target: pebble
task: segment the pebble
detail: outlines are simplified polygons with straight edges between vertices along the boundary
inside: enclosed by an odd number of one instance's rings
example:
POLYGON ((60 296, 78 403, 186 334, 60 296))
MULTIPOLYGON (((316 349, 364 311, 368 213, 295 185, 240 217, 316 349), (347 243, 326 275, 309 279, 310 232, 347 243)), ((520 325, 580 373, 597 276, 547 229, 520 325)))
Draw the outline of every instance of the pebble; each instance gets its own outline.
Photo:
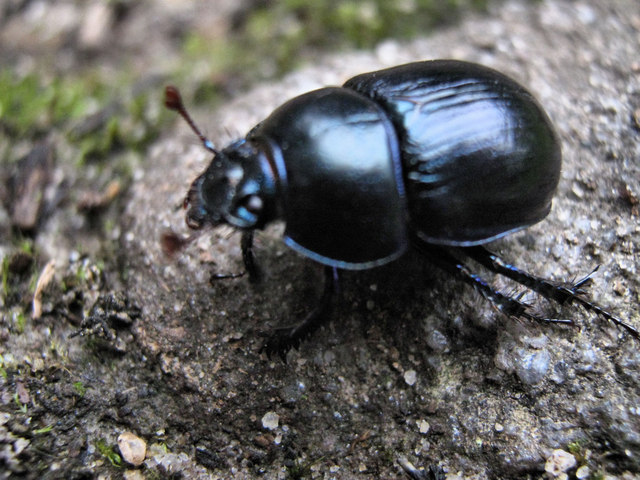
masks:
POLYGON ((123 476, 124 480, 145 480, 145 478, 143 474, 140 470, 128 470, 124 472, 123 476))
POLYGON ((141 438, 130 432, 123 432, 117 439, 118 446, 124 460, 128 463, 135 466, 141 465, 145 458, 146 454, 146 442, 141 438))
POLYGON ((422 434, 426 434, 429 432, 430 428, 430 424, 425 420, 420 420, 416 422, 420 433, 422 434))
POLYGON ((273 430, 277 428, 279 423, 279 415, 275 412, 269 410, 262 418, 262 424, 264 429, 273 430))
POLYGON ((570 469, 576 466, 576 458, 570 453, 560 449, 555 449, 545 463, 545 472, 555 478, 559 477, 570 469))
POLYGON ((428 346, 437 352, 444 352, 448 351, 449 347, 449 343, 448 339, 444 334, 437 330, 433 330, 427 337, 426 342, 428 346))
POLYGON ((549 368, 550 360, 550 353, 546 350, 539 350, 531 352, 525 349, 518 349, 515 353, 517 361, 515 368, 516 374, 523 383, 533 385, 538 383, 543 380, 549 368))
POLYGON ((590 470, 588 466, 584 465, 577 469, 575 475, 577 479, 581 480, 589 478, 590 474, 590 470))
POLYGON ((407 385, 412 386, 416 383, 417 379, 417 372, 414 370, 407 370, 404 374, 404 379, 407 385))

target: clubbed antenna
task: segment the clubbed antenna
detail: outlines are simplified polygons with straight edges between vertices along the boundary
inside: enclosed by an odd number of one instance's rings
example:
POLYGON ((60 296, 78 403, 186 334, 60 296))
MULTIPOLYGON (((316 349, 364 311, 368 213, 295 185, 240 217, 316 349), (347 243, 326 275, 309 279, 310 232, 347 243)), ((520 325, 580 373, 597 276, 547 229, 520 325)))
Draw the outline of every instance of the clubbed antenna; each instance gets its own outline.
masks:
POLYGON ((184 106, 179 90, 173 86, 165 86, 165 106, 169 109, 175 111, 183 117, 183 118, 200 139, 206 149, 216 155, 218 152, 211 141, 204 136, 194 122, 184 106))
POLYGON ((163 253, 169 258, 173 258, 177 252, 181 251, 188 245, 201 236, 202 230, 186 237, 179 235, 172 231, 167 231, 162 234, 160 242, 163 253))

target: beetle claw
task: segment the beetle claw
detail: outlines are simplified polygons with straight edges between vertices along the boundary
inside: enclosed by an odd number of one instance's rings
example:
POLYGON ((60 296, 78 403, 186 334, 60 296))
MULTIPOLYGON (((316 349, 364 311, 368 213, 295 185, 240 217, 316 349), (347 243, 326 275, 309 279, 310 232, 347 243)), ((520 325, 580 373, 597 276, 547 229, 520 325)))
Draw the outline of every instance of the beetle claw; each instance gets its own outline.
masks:
POLYGON ((278 328, 266 335, 268 338, 264 345, 260 348, 260 353, 265 353, 270 360, 276 353, 280 357, 283 363, 287 363, 287 353, 293 348, 298 349, 303 338, 300 338, 295 335, 296 327, 281 327, 283 328, 278 328))

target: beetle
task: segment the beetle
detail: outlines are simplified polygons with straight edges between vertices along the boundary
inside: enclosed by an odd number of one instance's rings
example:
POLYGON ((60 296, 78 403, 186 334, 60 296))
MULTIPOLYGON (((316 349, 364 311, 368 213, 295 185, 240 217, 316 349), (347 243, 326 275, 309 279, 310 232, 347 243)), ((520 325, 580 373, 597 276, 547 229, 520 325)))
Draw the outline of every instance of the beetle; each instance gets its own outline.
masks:
MULTIPOLYGON (((561 152, 559 139, 546 112, 525 88, 507 76, 485 66, 456 60, 434 60, 407 64, 355 76, 339 87, 320 88, 287 101, 242 138, 219 150, 202 134, 186 111, 177 88, 168 85, 165 91, 165 106, 181 114, 214 157, 206 170, 193 181, 184 201, 187 225, 192 229, 228 224, 242 231, 241 247, 244 266, 252 282, 260 277, 253 253, 253 232, 280 218, 285 222, 284 242, 296 251, 324 266, 325 287, 319 303, 297 326, 279 329, 265 346, 267 353, 284 355, 320 325, 329 306, 341 269, 366 270, 396 260, 411 246, 471 286, 506 315, 537 321, 574 324, 571 320, 541 318, 519 299, 499 292, 470 270, 463 260, 470 258, 493 272, 507 277, 559 304, 578 303, 640 338, 636 329, 585 298, 583 287, 590 282, 591 274, 567 287, 524 272, 485 248, 484 244, 537 223, 548 215, 560 176, 561 152)), ((165 250, 172 250, 183 241, 170 235, 164 237, 165 250)))

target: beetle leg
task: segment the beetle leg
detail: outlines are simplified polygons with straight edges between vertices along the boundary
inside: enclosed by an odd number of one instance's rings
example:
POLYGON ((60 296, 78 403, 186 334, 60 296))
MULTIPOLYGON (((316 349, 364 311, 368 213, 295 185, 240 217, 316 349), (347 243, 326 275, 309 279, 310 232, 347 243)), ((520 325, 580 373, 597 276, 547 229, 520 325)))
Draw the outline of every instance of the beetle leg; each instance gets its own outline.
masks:
POLYGON ((249 276, 249 281, 252 283, 256 283, 260 281, 261 277, 261 272, 255 261, 255 256, 253 250, 254 230, 246 230, 242 232, 241 245, 242 257, 245 269, 249 276))
POLYGON ((278 328, 273 331, 269 339, 261 350, 266 352, 269 357, 275 353, 279 354, 283 361, 286 361, 286 354, 292 348, 297 348, 303 340, 309 336, 319 327, 320 327, 326 318, 333 295, 337 289, 338 281, 338 271, 336 267, 324 266, 324 288, 322 296, 317 306, 299 323, 293 326, 278 328))
POLYGON ((508 316, 525 318, 533 321, 545 323, 559 323, 573 325, 574 321, 566 319, 544 318, 529 312, 530 306, 516 298, 504 294, 496 290, 487 283, 483 278, 476 274, 472 273, 466 265, 442 247, 427 243, 415 237, 414 242, 419 251, 429 258, 436 265, 446 271, 451 273, 466 283, 470 285, 481 295, 492 303, 499 311, 508 316))
POLYGON ((215 273, 211 275, 210 280, 212 284, 216 281, 222 279, 230 279, 243 277, 246 274, 248 274, 250 283, 258 283, 261 279, 261 272, 255 261, 255 257, 253 251, 253 244, 254 234, 253 230, 246 230, 242 232, 241 243, 241 247, 243 263, 245 268, 244 272, 224 274, 215 273))
POLYGON ((498 274, 503 275, 531 289, 546 298, 562 305, 566 303, 576 303, 610 321, 624 329, 636 338, 640 338, 640 332, 634 327, 608 312, 598 305, 591 302, 581 296, 585 291, 581 288, 591 281, 591 276, 597 271, 598 266, 586 276, 568 287, 556 284, 545 279, 537 277, 521 270, 503 261, 500 257, 481 246, 463 248, 471 258, 490 270, 498 274))

